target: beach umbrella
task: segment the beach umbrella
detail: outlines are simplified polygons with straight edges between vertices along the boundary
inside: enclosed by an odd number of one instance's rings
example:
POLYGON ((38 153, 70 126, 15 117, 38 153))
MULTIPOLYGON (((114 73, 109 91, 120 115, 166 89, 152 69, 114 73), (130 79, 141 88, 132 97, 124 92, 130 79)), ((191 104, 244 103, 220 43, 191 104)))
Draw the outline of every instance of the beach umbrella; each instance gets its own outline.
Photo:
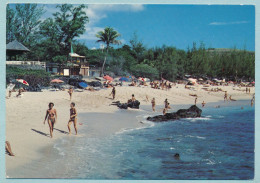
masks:
POLYGON ((113 78, 108 75, 107 75, 103 77, 105 79, 111 81, 113 81, 113 78))
POLYGON ((52 82, 50 83, 62 83, 65 82, 59 79, 54 79, 50 81, 52 82))
POLYGON ((84 88, 88 87, 87 83, 83 82, 80 82, 79 85, 80 87, 84 88))
POLYGON ((129 79, 125 77, 122 77, 118 80, 128 82, 129 80, 129 79))
POLYGON ((22 79, 16 79, 16 81, 25 85, 29 86, 28 82, 22 79))
POLYGON ((140 81, 144 81, 144 78, 140 77, 137 79, 140 81))

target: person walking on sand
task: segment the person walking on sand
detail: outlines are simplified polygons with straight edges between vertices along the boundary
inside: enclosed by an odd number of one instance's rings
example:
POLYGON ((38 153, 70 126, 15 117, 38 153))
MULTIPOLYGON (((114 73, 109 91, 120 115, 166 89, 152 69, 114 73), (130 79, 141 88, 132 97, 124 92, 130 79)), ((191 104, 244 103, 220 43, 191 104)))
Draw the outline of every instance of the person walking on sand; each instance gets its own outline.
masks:
POLYGON ((151 102, 152 104, 152 109, 155 113, 155 104, 156 106, 155 102, 155 98, 153 98, 151 102))
POLYGON ((74 127, 76 135, 77 135, 77 113, 75 108, 75 104, 73 101, 70 105, 71 109, 70 107, 70 117, 67 127, 68 125, 69 134, 71 134, 71 131, 70 126, 72 122, 74 125, 74 127))
POLYGON ((227 92, 228 91, 225 91, 224 98, 224 102, 228 100, 228 99, 227 96, 228 98, 227 92))
POLYGON ((52 103, 49 103, 49 108, 46 112, 46 114, 45 119, 43 123, 45 124, 45 122, 48 116, 48 122, 50 130, 50 135, 52 139, 53 135, 53 131, 54 125, 57 121, 57 113, 56 109, 52 108, 54 107, 54 103, 50 102, 52 103))
POLYGON ((115 97, 116 91, 114 86, 111 93, 114 101, 115 97))
POLYGON ((70 87, 68 92, 70 96, 70 100, 71 102, 73 90, 72 87, 70 87))

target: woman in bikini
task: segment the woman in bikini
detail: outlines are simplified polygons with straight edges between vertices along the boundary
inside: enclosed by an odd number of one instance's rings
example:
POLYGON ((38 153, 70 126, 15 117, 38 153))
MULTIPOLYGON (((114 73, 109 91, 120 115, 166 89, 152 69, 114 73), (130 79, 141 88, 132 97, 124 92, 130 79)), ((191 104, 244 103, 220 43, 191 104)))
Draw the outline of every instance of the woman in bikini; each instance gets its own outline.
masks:
POLYGON ((49 103, 49 108, 46 112, 45 120, 44 121, 44 125, 46 120, 48 117, 48 122, 50 130, 50 135, 52 139, 53 135, 53 131, 54 125, 57 121, 57 114, 56 109, 52 108, 54 107, 54 103, 50 102, 52 103, 49 103))
POLYGON ((70 126, 72 122, 74 125, 74 127, 76 135, 77 135, 77 113, 75 108, 75 104, 73 101, 70 105, 71 109, 70 107, 70 117, 67 127, 68 125, 69 134, 71 134, 71 131, 70 126))

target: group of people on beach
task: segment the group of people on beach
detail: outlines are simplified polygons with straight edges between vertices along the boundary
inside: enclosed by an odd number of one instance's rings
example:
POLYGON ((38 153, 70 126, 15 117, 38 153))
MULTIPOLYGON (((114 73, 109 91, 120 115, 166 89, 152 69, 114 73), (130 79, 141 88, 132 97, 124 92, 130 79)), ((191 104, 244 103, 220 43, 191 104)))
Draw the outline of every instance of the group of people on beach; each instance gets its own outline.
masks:
MULTIPOLYGON (((56 109, 52 108, 54 107, 54 103, 50 102, 49 105, 49 109, 47 109, 45 117, 43 124, 45 124, 47 118, 47 120, 49 126, 51 139, 53 137, 53 133, 54 125, 57 121, 57 113, 56 109)), ((67 125, 69 133, 70 134, 71 134, 71 130, 70 126, 73 122, 76 135, 77 135, 77 112, 75 107, 75 103, 73 102, 71 102, 70 107, 70 118, 67 125)))
POLYGON ((164 90, 164 89, 168 90, 172 88, 172 85, 169 81, 165 80, 166 81, 162 80, 159 82, 160 81, 156 81, 150 82, 151 88, 157 89, 161 89, 164 90))

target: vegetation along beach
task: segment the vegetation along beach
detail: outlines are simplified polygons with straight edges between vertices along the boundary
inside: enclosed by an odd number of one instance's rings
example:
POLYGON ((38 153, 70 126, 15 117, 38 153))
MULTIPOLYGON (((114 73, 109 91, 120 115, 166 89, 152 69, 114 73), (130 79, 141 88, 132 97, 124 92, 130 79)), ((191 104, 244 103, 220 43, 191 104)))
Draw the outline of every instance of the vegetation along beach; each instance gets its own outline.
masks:
POLYGON ((140 180, 193 179, 249 180, 254 179, 255 70, 254 32, 254 12, 252 6, 213 6, 139 5, 131 4, 114 5, 30 4, 7 4, 6 41, 6 155, 6 178, 59 178, 140 180), (220 8, 224 18, 233 16, 234 20, 220 20, 219 14, 220 8), (240 11, 249 21, 240 21, 240 11), (183 21, 191 19, 199 24, 183 21), (123 23, 119 16, 127 21, 123 23), (190 12, 184 15, 180 12, 190 12))

